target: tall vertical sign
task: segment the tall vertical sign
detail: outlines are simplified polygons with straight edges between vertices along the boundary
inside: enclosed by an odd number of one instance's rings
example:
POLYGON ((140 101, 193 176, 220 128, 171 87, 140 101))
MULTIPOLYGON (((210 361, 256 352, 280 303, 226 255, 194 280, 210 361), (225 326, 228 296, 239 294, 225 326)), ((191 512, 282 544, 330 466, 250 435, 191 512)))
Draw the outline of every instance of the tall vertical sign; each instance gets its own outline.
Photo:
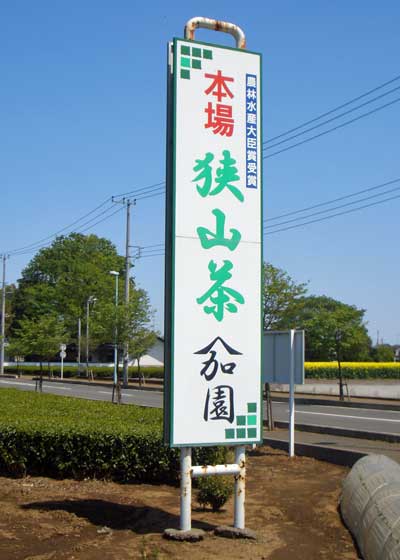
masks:
POLYGON ((261 323, 262 229, 261 89, 260 55, 239 49, 232 49, 194 41, 175 39, 169 48, 169 109, 167 170, 166 289, 166 381, 164 409, 166 443, 174 447, 187 447, 219 444, 236 445, 258 442, 262 439, 261 372, 262 327, 261 323))

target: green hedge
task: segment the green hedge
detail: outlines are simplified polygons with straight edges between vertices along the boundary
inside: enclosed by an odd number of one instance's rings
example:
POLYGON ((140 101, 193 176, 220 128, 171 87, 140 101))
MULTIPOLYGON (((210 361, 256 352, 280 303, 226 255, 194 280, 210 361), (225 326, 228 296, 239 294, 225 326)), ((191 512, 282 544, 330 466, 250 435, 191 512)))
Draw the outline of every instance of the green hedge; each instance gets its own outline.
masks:
MULTIPOLYGON (((341 362, 342 375, 347 379, 400 379, 400 363, 394 362, 341 362)), ((337 379, 339 374, 337 362, 305 362, 305 377, 315 379, 337 379)))
MULTIPOLYGON (((40 366, 28 366, 24 365, 19 367, 13 365, 4 367, 5 372, 14 374, 18 371, 22 375, 33 375, 38 374, 40 370, 40 366)), ((146 366, 141 368, 141 372, 145 378, 149 378, 164 379, 164 370, 163 366, 146 366)), ((89 366, 89 367, 93 372, 95 378, 111 378, 113 374, 113 368, 109 367, 89 366)), ((77 377, 78 371, 77 366, 64 366, 63 370, 63 374, 65 378, 77 377)), ((138 369, 137 366, 129 367, 129 377, 137 377, 138 373, 138 369)), ((51 366, 51 370, 55 376, 60 376, 61 369, 61 365, 59 366, 51 366)), ((43 362, 43 369, 44 375, 47 375, 48 369, 47 363, 43 362)), ((85 365, 81 365, 81 374, 86 376, 86 369, 85 365)))
MULTIPOLYGON (((112 480, 122 482, 177 483, 179 471, 179 450, 167 448, 162 442, 162 411, 158 409, 85 400, 39 393, 25 392, 14 389, 1 389, 0 394, 0 473, 4 475, 21 476, 26 474, 65 478, 81 479, 86 477, 112 480)), ((225 462, 227 448, 220 447, 194 449, 194 461, 200 464, 225 462)))

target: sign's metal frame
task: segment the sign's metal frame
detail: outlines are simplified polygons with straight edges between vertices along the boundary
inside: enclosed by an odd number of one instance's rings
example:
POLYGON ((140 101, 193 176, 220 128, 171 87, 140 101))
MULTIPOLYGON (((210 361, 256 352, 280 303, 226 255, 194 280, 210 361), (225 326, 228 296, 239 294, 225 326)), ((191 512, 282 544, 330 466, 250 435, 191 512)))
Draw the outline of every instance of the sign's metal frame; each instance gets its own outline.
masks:
MULTIPOLYGON (((175 164, 173 157, 175 146, 175 126, 176 118, 175 95, 174 91, 176 78, 173 67, 173 49, 179 39, 174 39, 174 43, 168 43, 167 107, 167 175, 166 182, 167 186, 166 207, 166 225, 165 236, 166 240, 165 277, 165 367, 166 373, 164 383, 164 441, 175 447, 218 445, 237 445, 237 442, 215 441, 200 444, 192 442, 180 445, 174 442, 173 432, 174 374, 174 356, 173 352, 174 340, 174 300, 175 280, 174 276, 175 258, 175 206, 176 202, 175 183, 175 164)), ((262 196, 262 158, 260 158, 260 185, 258 189, 260 198, 260 264, 261 285, 262 287, 262 265, 263 243, 262 225, 263 221, 262 196)), ((244 444, 253 443, 260 443, 262 439, 262 406, 258 408, 258 420, 260 428, 260 437, 256 439, 243 441, 244 444)), ((195 45, 214 47, 231 51, 238 51, 238 49, 230 47, 190 40, 195 45)), ((261 334, 260 339, 260 395, 258 403, 262 403, 262 386, 261 377, 263 356, 262 351, 263 339, 261 334)), ((262 288, 260 294, 260 331, 262 334, 262 288)), ((240 44, 245 45, 244 35, 241 30, 237 35, 237 40, 240 44)), ((262 108, 260 103, 259 111, 260 117, 260 134, 261 138, 260 145, 262 145, 262 108)), ((225 22, 218 22, 218 31, 221 25, 225 22)), ((246 50, 247 53, 261 55, 246 50)), ((227 27, 234 25, 226 23, 227 27)), ((260 99, 262 90, 260 85, 260 99)), ((262 75, 260 70, 260 83, 262 75)), ((206 27, 211 28, 208 24, 206 27)))
MULTIPOLYGON (((172 346, 174 334, 172 330, 173 322, 174 254, 174 215, 175 205, 174 170, 172 159, 174 147, 174 125, 176 116, 173 91, 174 83, 172 43, 168 47, 167 100, 167 167, 166 228, 165 232, 166 244, 165 289, 165 367, 166 373, 164 383, 164 434, 165 442, 171 445, 172 429, 171 421, 174 413, 169 410, 173 405, 171 372, 173 372, 173 359, 172 346)), ((192 467, 191 448, 187 445, 181 447, 181 500, 180 532, 191 532, 191 491, 192 477, 206 476, 224 474, 233 474, 235 478, 235 491, 234 524, 235 530, 245 532, 245 480, 246 474, 245 451, 244 443, 236 443, 235 450, 235 463, 231 465, 197 466, 192 467)), ((231 23, 218 21, 207 18, 196 17, 188 21, 185 28, 185 39, 194 41, 194 29, 201 27, 229 33, 235 37, 237 49, 244 49, 246 45, 244 33, 239 27, 231 23)), ((260 334, 260 356, 261 360, 260 375, 260 396, 259 403, 262 403, 262 385, 261 381, 262 363, 262 337, 260 334)), ((262 285, 262 203, 261 206, 261 238, 261 287, 262 285)), ((260 424, 260 441, 262 438, 262 406, 259 406, 260 424)), ((262 195, 261 187, 262 181, 262 158, 260 158, 260 200, 262 195)), ((262 307, 260 301, 260 333, 262 333, 262 318, 261 311, 262 307)), ((261 103, 260 105, 260 130, 262 143, 261 103)), ((218 45, 207 45, 222 48, 228 48, 218 45)), ((260 68, 260 81, 262 76, 260 68)))

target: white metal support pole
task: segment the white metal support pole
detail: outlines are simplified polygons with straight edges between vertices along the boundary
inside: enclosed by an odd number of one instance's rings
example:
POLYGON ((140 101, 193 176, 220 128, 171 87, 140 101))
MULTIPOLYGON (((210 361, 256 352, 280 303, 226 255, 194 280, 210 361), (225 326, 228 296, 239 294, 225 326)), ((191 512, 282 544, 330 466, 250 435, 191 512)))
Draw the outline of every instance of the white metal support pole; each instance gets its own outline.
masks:
POLYGON ((295 360, 294 351, 294 341, 295 331, 291 328, 289 337, 290 345, 290 349, 289 358, 290 376, 289 409, 289 456, 293 457, 295 453, 294 450, 294 436, 295 414, 295 409, 294 388, 295 390, 294 375, 295 360))
POLYGON ((180 488, 180 531, 191 531, 191 495, 192 485, 191 470, 192 466, 191 447, 181 449, 180 464, 181 475, 180 488))
POLYGON ((63 373, 64 357, 63 358, 64 353, 63 350, 61 353, 61 373, 60 375, 62 381, 63 378, 63 373))
POLYGON ((234 514, 234 527, 240 529, 245 529, 245 487, 246 477, 245 454, 245 446, 237 446, 235 449, 235 462, 239 467, 239 474, 235 478, 235 491, 234 514))

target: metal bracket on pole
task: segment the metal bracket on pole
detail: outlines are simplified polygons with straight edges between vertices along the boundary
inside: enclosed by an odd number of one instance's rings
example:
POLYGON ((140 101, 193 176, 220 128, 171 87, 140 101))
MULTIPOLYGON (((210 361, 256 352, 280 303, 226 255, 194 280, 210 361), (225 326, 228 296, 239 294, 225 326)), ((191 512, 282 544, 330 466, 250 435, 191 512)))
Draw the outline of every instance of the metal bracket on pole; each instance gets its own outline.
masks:
POLYGON ((237 48, 244 49, 246 48, 246 41, 244 32, 240 27, 232 23, 217 20, 203 17, 194 17, 187 22, 184 29, 185 39, 190 40, 194 40, 195 29, 200 28, 204 28, 227 33, 232 35, 235 39, 237 48))

